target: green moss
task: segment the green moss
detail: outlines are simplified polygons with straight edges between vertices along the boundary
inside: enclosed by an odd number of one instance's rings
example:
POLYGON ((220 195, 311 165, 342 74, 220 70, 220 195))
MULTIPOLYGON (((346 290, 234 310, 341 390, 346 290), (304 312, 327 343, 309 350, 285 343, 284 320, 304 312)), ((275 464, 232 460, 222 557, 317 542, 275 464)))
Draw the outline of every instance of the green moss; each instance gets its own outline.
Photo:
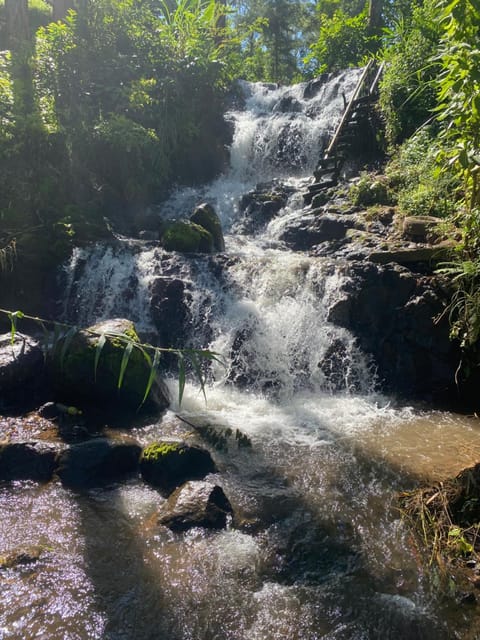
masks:
POLYGON ((163 234, 161 240, 164 247, 167 251, 176 251, 184 253, 212 253, 214 244, 211 233, 201 226, 192 222, 177 221, 170 225, 163 234))
POLYGON ((211 234, 214 248, 218 251, 223 251, 225 247, 222 229, 220 221, 213 207, 207 203, 204 203, 196 208, 190 219, 191 222, 200 226, 211 234))
POLYGON ((166 455, 173 453, 177 453, 180 455, 184 452, 182 444, 178 442, 155 442, 145 448, 142 454, 142 459, 153 462, 157 460, 166 455))

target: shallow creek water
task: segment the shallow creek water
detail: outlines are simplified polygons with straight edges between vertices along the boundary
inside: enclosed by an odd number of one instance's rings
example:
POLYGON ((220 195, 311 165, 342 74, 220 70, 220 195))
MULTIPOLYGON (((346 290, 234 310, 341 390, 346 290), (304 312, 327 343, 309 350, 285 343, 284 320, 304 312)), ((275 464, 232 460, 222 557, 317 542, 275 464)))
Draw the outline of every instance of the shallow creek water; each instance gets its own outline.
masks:
MULTIPOLYGON (((241 392, 210 389, 207 408, 195 389, 189 387, 181 415, 190 420, 240 429, 252 440, 252 448, 239 448, 234 436, 227 440, 227 449, 214 453, 220 471, 216 476, 233 503, 240 525, 218 533, 195 530, 179 535, 152 525, 150 518, 163 500, 159 493, 133 478, 131 483, 77 495, 55 482, 43 487, 27 482, 0 489, 0 536, 3 552, 31 545, 43 547, 38 562, 1 571, 0 636, 5 640, 14 638, 220 640, 297 640, 364 638, 468 638, 470 611, 439 591, 432 575, 424 574, 418 556, 396 510, 396 492, 417 485, 419 478, 442 479, 478 458, 478 422, 446 413, 422 413, 408 408, 392 409, 383 398, 303 394, 287 406, 279 406, 260 396, 243 398, 241 392)), ((170 411, 161 423, 138 427, 133 434, 144 444, 163 434, 193 439, 189 428, 170 411)))

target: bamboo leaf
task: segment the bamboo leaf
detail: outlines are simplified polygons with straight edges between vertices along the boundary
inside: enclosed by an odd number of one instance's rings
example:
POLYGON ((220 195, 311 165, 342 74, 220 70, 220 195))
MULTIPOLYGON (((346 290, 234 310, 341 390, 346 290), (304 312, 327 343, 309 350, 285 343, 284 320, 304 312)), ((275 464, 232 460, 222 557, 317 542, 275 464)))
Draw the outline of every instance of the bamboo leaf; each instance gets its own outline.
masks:
POLYGON ((97 373, 98 365, 101 353, 106 342, 106 338, 105 334, 101 334, 98 340, 95 353, 94 366, 94 380, 96 383, 97 377, 97 373))
POLYGON ((205 380, 196 352, 192 351, 188 353, 195 374, 197 378, 206 403, 207 400, 205 390, 205 380))
POLYGON ((150 358, 146 352, 143 354, 146 355, 150 361, 150 366, 151 366, 149 378, 146 386, 145 393, 140 406, 144 404, 150 392, 157 373, 158 367, 160 360, 161 356, 161 352, 157 347, 154 353, 153 364, 150 358))
POLYGON ((133 349, 134 343, 130 341, 126 343, 124 351, 120 368, 119 376, 117 386, 119 390, 122 386, 125 372, 133 349))
POLYGON ((62 371, 64 366, 64 362, 66 354, 69 348, 74 336, 78 334, 78 328, 72 325, 65 334, 63 338, 63 342, 60 354, 60 370, 62 371))
POLYGON ((186 377, 185 370, 185 366, 184 355, 180 350, 177 354, 179 363, 179 383, 178 381, 179 389, 179 405, 180 407, 182 402, 185 386, 185 381, 186 377))

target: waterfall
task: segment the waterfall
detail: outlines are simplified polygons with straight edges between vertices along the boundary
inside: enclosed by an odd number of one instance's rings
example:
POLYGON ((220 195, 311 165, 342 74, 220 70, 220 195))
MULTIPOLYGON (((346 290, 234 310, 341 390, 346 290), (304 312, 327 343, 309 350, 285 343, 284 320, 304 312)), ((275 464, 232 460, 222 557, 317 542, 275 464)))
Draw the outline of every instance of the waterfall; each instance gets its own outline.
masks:
POLYGON ((115 246, 98 245, 89 249, 76 249, 66 270, 66 292, 65 319, 83 325, 115 316, 127 316, 135 322, 139 331, 151 337, 156 334, 150 303, 156 280, 170 277, 172 272, 186 283, 188 294, 185 299, 190 321, 182 337, 184 344, 198 348, 210 348, 221 354, 228 364, 220 379, 257 391, 274 391, 288 397, 301 389, 366 391, 372 389, 374 381, 371 367, 347 332, 327 322, 327 313, 333 292, 339 289, 336 269, 320 260, 277 248, 268 227, 254 237, 237 233, 240 198, 258 183, 280 179, 291 187, 282 213, 286 216, 300 207, 301 197, 296 187, 307 179, 342 112, 345 96, 352 92, 360 72, 353 70, 331 77, 313 91, 309 83, 280 88, 262 83, 240 83, 244 105, 243 109, 227 112, 227 116, 234 124, 230 171, 199 190, 180 189, 164 204, 160 216, 168 218, 182 217, 202 200, 213 203, 226 231, 226 253, 233 258, 215 270, 209 257, 171 257, 160 248, 121 238, 115 246))
MULTIPOLYGON (((156 344, 208 348, 220 354, 225 364, 212 367, 204 399, 195 380, 187 382, 181 407, 176 404, 157 420, 132 426, 127 434, 106 430, 107 437, 133 438, 143 446, 164 437, 181 438, 210 448, 219 472, 210 478, 222 485, 235 510, 235 522, 224 531, 191 530, 182 535, 156 525, 154 514, 166 498, 138 479, 79 495, 54 481, 40 487, 31 482, 0 486, 1 530, 7 552, 23 542, 42 546, 38 563, 5 570, 0 617, 1 638, 74 638, 80 640, 321 640, 399 639, 436 640, 462 636, 467 611, 440 593, 434 579, 419 569, 418 556, 399 518, 394 496, 426 477, 440 479, 456 474, 455 466, 477 451, 478 427, 457 416, 398 406, 376 392, 375 365, 360 351, 352 334, 329 321, 329 309, 340 302, 345 278, 339 257, 323 258, 287 250, 281 241, 282 224, 302 212, 301 193, 361 73, 356 69, 292 87, 240 82, 241 104, 225 115, 234 126, 230 169, 211 184, 177 191, 158 209, 159 220, 186 217, 202 200, 211 203, 219 214, 225 234, 226 252, 216 255, 183 255, 164 251, 159 243, 117 236, 113 241, 75 250, 61 277, 65 320, 80 326, 120 315, 134 320, 142 338, 156 344), (273 217, 252 225, 246 204, 252 190, 281 202, 273 217), (226 447, 217 447, 204 436, 206 428, 223 437, 226 447), (241 447, 235 433, 243 435, 251 446, 241 447)), ((176 391, 178 381, 167 380, 176 391)))

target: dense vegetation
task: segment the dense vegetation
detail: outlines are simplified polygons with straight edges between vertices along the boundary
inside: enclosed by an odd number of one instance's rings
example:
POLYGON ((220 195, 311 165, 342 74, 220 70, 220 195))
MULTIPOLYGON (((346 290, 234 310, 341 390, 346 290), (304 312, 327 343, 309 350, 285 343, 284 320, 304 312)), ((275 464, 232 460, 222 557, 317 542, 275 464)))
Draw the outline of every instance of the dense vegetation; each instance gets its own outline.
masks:
POLYGON ((161 0, 0 0, 0 275, 4 273, 3 293, 11 286, 17 295, 24 271, 57 264, 68 252, 72 243, 97 238, 107 232, 106 217, 126 232, 138 226, 147 205, 161 201, 175 184, 188 184, 212 178, 224 165, 228 133, 221 116, 235 77, 286 83, 312 77, 321 72, 359 65, 373 55, 388 62, 382 85, 381 104, 391 165, 387 171, 405 213, 427 213, 448 218, 463 239, 457 255, 444 269, 457 288, 451 307, 452 333, 473 354, 480 334, 479 252, 480 208, 480 90, 479 7, 470 0, 394 0, 388 3, 377 0, 161 0))

